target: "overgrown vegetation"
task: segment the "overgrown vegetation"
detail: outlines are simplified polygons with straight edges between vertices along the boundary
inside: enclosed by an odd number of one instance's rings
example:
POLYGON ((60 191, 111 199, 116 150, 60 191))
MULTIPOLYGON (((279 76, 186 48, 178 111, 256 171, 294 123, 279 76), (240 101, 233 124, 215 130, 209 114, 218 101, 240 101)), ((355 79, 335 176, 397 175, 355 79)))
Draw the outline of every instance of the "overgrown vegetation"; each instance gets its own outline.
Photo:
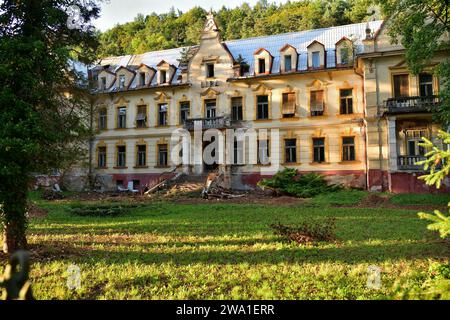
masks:
MULTIPOLYGON (((146 203, 145 207, 133 209, 127 214, 114 217, 84 217, 71 214, 66 208, 81 202, 76 196, 72 203, 70 197, 62 202, 47 202, 34 193, 33 198, 39 206, 48 211, 48 216, 30 220, 29 241, 33 256, 31 279, 35 299, 282 299, 386 299, 395 294, 394 285, 397 280, 408 288, 421 286, 428 275, 429 268, 436 263, 444 265, 448 263, 448 246, 438 239, 437 234, 426 231, 426 222, 417 218, 415 210, 398 208, 338 208, 327 205, 308 207, 307 203, 315 200, 305 200, 305 206, 215 203, 199 204, 177 204, 163 201, 146 203), (300 246, 285 242, 267 226, 278 221, 286 225, 295 226, 309 220, 323 221, 336 217, 335 235, 338 242, 319 242, 313 246, 300 246), (367 289, 367 268, 370 264, 382 268, 382 281, 380 290, 367 289), (67 285, 67 269, 73 263, 81 268, 82 281, 80 290, 68 290, 67 285)), ((6 257, 0 255, 0 274, 6 263, 6 257)), ((103 201, 88 201, 90 205, 103 205, 103 201)), ((444 202, 435 205, 443 206, 444 202)))
POLYGON ((290 195, 302 198, 310 198, 317 195, 338 191, 342 189, 342 187, 338 185, 328 184, 322 176, 314 173, 305 174, 299 176, 296 168, 287 168, 277 173, 271 178, 261 180, 257 185, 263 188, 268 188, 274 190, 279 193, 290 195))
POLYGON ((118 204, 111 204, 89 205, 74 205, 69 208, 69 212, 75 215, 82 216, 105 217, 111 217, 128 214, 132 209, 140 207, 140 205, 136 204, 118 204))
POLYGON ((299 244, 306 244, 315 243, 323 241, 331 241, 335 239, 336 219, 334 218, 328 218, 324 221, 313 220, 304 221, 299 224, 295 226, 290 226, 284 225, 280 223, 273 224, 270 226, 274 231, 275 234, 281 236, 290 242, 295 242, 299 244))
MULTIPOLYGON (((251 37, 297 31, 355 23, 365 21, 370 14, 367 9, 373 0, 315 0, 289 1, 283 4, 270 3, 266 0, 261 0, 254 7, 246 3, 234 8, 223 6, 220 10, 213 12, 220 29, 223 40, 239 39, 251 37)), ((120 24, 101 34, 101 56, 135 54, 157 50, 179 47, 191 46, 197 44, 208 12, 200 7, 195 7, 184 13, 173 8, 167 13, 160 14, 152 13, 148 15, 139 14, 132 22, 120 24)))

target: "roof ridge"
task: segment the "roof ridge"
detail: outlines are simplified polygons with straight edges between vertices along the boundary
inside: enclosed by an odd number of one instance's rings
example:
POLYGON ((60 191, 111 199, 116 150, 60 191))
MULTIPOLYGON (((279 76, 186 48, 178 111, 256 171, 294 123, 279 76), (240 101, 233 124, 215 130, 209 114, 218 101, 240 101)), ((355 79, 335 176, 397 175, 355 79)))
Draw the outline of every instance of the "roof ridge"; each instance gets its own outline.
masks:
POLYGON ((295 31, 284 33, 279 33, 275 34, 252 37, 247 38, 237 39, 222 41, 224 43, 236 42, 248 40, 259 39, 263 38, 281 36, 285 35, 298 34, 314 31, 319 31, 321 30, 342 28, 344 27, 360 25, 364 24, 365 25, 368 23, 377 23, 385 21, 383 20, 372 20, 374 21, 363 22, 351 24, 342 25, 338 26, 325 27, 321 28, 304 30, 299 31, 295 31))

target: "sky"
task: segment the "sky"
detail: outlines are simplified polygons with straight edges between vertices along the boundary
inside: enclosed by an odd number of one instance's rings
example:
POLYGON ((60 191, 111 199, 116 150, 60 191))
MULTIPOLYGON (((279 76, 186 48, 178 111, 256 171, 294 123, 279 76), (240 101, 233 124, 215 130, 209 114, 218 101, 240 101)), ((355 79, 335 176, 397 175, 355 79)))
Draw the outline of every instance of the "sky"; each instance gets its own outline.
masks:
MULTIPOLYGON (((109 0, 101 4, 101 17, 94 22, 95 27, 96 27, 102 31, 109 29, 119 23, 131 22, 137 15, 139 13, 146 15, 152 12, 161 13, 168 12, 172 6, 173 7, 182 11, 185 12, 196 6, 200 6, 206 9, 211 9, 216 10, 224 6, 232 8, 246 2, 253 6, 258 0, 162 0, 109 0)), ((285 0, 269 0, 269 2, 283 3, 288 1, 285 0)))

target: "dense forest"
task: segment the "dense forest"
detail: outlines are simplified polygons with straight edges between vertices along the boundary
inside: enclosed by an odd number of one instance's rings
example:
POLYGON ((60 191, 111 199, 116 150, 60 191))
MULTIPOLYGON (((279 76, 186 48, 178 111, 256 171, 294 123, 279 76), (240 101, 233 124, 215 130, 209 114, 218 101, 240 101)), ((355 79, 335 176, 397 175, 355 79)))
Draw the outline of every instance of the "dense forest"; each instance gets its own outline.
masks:
MULTIPOLYGON (((224 7, 217 11, 213 12, 224 40, 237 39, 263 35, 274 34, 355 23, 367 20, 371 14, 369 8, 373 0, 312 0, 290 1, 284 4, 277 4, 264 0, 260 0, 254 7, 245 3, 238 7, 232 9, 224 7)), ((134 21, 116 26, 100 35, 100 56, 106 56, 143 53, 148 51, 193 45, 198 43, 200 32, 204 23, 207 11, 200 7, 196 7, 184 13, 173 9, 168 13, 160 14, 152 13, 148 15, 139 14, 134 21)))

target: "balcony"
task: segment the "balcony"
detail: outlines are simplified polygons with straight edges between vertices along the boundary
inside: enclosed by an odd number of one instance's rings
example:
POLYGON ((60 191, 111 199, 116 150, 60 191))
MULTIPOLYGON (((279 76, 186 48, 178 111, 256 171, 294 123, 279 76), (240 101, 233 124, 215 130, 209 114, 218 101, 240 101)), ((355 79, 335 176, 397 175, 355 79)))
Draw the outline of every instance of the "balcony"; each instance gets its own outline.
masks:
POLYGON ((440 101, 439 97, 435 96, 426 96, 422 97, 416 96, 411 97, 391 98, 384 102, 383 108, 384 113, 393 114, 411 113, 422 112, 431 112, 433 108, 439 105, 440 101))
POLYGON ((195 126, 200 126, 201 124, 201 128, 202 130, 213 129, 222 129, 231 128, 232 124, 232 122, 229 117, 215 117, 211 118, 205 118, 187 119, 184 124, 185 129, 190 131, 194 130, 195 126))
POLYGON ((398 156, 397 158, 398 168, 401 170, 423 171, 423 166, 419 165, 416 165, 416 163, 427 159, 423 156, 418 155, 420 156, 398 156))

